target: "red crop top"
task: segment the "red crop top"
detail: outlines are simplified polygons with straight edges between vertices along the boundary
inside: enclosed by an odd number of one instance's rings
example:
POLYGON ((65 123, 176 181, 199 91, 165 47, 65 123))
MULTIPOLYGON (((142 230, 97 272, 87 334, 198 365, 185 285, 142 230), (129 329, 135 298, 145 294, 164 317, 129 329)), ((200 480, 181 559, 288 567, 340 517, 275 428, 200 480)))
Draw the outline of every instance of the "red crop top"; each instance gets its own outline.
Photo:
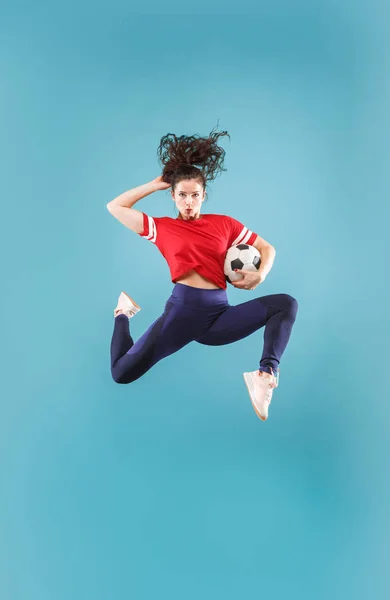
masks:
POLYGON ((223 289, 227 288, 224 272, 224 262, 226 253, 229 248, 240 243, 246 243, 252 246, 258 235, 249 230, 238 221, 228 216, 216 214, 202 214, 200 218, 195 220, 185 220, 168 217, 150 217, 143 212, 144 231, 139 235, 155 244, 167 261, 173 284, 181 276, 193 269, 202 276, 223 289))

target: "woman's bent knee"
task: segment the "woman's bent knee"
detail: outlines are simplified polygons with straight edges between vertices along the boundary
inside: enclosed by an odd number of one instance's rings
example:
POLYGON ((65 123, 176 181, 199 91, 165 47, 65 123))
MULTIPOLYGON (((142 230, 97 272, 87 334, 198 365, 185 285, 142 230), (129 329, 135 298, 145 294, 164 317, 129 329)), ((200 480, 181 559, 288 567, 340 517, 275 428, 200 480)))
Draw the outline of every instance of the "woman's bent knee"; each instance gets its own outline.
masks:
POLYGON ((120 373, 114 370, 112 370, 111 373, 112 373, 112 377, 115 383, 122 384, 126 384, 130 383, 129 377, 122 373, 120 373))
POLYGON ((284 310, 286 310, 291 316, 291 317, 295 319, 298 309, 298 302, 295 298, 288 294, 282 294, 283 298, 284 305, 284 310))
POLYGON ((121 369, 123 370, 116 369, 115 367, 111 367, 111 371, 112 377, 115 382, 119 384, 128 384, 133 382, 140 378, 146 371, 147 369, 140 370, 138 369, 133 369, 128 371, 121 369))

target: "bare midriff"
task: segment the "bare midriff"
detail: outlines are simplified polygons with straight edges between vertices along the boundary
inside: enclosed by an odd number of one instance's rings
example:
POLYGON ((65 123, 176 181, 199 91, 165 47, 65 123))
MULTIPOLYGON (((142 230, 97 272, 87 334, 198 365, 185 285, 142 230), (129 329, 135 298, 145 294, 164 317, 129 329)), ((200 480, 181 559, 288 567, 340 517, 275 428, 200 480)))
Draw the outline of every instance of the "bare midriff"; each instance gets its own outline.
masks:
POLYGON ((204 289, 221 289, 216 284, 206 279, 194 270, 190 270, 181 277, 175 281, 178 283, 181 283, 192 287, 204 289))

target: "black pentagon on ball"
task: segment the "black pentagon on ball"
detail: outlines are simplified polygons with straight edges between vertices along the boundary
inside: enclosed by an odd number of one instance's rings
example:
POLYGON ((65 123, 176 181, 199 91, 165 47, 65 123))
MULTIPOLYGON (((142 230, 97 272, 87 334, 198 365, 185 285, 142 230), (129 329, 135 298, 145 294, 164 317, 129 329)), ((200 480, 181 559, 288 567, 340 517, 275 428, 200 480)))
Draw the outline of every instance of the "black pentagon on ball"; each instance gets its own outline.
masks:
POLYGON ((261 264, 261 260, 259 256, 255 256, 253 260, 253 264, 257 270, 258 268, 259 270, 260 262, 261 264))
POLYGON ((243 269, 244 265, 244 263, 238 258, 231 261, 231 270, 234 271, 234 269, 243 269))
POLYGON ((243 250, 245 250, 250 248, 250 246, 246 244, 240 244, 236 246, 240 251, 243 250))

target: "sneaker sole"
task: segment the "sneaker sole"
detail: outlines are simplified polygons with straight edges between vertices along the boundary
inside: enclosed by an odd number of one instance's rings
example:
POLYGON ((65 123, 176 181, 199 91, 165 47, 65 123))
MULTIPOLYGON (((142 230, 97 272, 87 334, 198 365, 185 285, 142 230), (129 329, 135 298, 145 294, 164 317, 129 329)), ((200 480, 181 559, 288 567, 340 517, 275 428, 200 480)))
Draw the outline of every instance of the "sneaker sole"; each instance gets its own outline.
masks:
POLYGON ((137 303, 125 292, 122 292, 130 301, 134 306, 136 309, 141 310, 141 309, 137 303))
POLYGON ((253 401, 251 392, 252 386, 251 377, 245 373, 243 375, 244 379, 253 408, 256 414, 260 420, 265 421, 267 420, 267 417, 265 417, 260 414, 253 401))

